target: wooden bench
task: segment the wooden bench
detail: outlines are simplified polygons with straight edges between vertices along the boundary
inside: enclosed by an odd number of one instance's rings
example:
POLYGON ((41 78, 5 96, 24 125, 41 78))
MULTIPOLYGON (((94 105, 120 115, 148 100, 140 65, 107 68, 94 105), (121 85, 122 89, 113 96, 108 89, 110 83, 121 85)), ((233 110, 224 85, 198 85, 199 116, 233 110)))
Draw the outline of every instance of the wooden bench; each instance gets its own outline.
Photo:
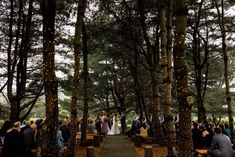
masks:
POLYGON ((154 142, 155 142, 153 137, 142 137, 143 143, 150 144, 154 144, 154 142))
MULTIPOLYGON (((99 147, 100 146, 100 142, 103 142, 103 135, 98 135, 94 133, 87 133, 86 136, 87 144, 90 145, 94 145, 95 147, 99 147)), ((77 132, 76 139, 77 139, 77 143, 79 143, 81 139, 81 132, 77 132)))
POLYGON ((194 150, 197 155, 198 153, 198 157, 204 157, 207 153, 208 149, 196 149, 194 150))
MULTIPOLYGON (((86 139, 88 140, 90 140, 88 139, 93 140, 94 136, 94 133, 87 133, 86 135, 86 139)), ((76 137, 77 140, 80 140, 81 138, 81 132, 77 132, 76 137)))
MULTIPOLYGON (((133 138, 134 138, 135 146, 137 147, 141 147, 142 144, 154 144, 155 142, 154 138, 152 137, 142 137, 142 136, 138 134, 134 137, 133 138)), ((132 140, 134 139, 130 139, 132 140)))

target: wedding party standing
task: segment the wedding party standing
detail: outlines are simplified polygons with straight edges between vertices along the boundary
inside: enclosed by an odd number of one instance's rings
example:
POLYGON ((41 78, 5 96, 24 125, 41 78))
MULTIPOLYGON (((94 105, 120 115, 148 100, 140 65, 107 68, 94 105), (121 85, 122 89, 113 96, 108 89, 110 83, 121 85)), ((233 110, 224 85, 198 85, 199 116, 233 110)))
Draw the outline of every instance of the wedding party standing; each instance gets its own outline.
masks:
POLYGON ((104 134, 105 137, 110 130, 109 126, 108 125, 108 121, 109 121, 106 113, 104 113, 103 117, 102 115, 102 120, 101 133, 104 134))
POLYGON ((121 124, 121 133, 124 135, 126 131, 126 117, 124 112, 121 112, 121 116, 120 120, 121 124))

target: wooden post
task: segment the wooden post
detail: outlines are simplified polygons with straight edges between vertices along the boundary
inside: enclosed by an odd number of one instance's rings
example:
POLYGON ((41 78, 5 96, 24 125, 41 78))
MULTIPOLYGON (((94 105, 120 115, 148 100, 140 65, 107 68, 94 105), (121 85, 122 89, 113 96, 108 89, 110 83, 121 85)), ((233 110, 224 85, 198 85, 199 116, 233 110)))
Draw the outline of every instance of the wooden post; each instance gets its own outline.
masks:
POLYGON ((136 135, 135 138, 135 147, 141 147, 142 145, 142 136, 138 135, 136 135))
POLYGON ((153 150, 152 146, 149 145, 145 147, 145 157, 153 157, 153 150))
POLYGON ((100 147, 100 136, 98 135, 93 135, 94 139, 93 141, 94 141, 93 145, 94 143, 94 147, 100 147))
POLYGON ((100 142, 103 142, 103 135, 99 135, 100 139, 100 142))
POLYGON ((86 153, 87 153, 86 157, 95 157, 95 153, 94 148, 93 146, 90 146, 86 148, 86 153))

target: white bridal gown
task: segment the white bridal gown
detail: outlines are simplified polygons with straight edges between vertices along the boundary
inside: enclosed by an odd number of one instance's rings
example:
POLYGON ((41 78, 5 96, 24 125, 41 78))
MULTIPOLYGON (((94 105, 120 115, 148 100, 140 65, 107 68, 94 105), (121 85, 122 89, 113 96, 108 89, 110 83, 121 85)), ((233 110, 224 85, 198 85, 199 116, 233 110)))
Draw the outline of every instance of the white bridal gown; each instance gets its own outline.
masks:
POLYGON ((112 120, 113 122, 113 124, 110 131, 109 130, 108 135, 111 135, 120 134, 120 129, 119 131, 117 120, 116 122, 116 118, 114 115, 112 120))

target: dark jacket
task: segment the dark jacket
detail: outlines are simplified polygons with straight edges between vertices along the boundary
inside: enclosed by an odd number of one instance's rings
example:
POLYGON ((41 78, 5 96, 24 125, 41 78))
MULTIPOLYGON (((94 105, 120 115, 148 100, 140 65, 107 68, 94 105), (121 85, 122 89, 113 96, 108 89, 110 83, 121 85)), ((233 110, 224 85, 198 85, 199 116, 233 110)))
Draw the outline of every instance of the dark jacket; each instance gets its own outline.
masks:
POLYGON ((61 133, 62 131, 62 136, 65 143, 68 142, 70 136, 70 132, 69 127, 68 125, 63 125, 60 127, 61 133))
POLYGON ((28 128, 23 132, 25 145, 26 149, 26 153, 28 157, 29 155, 30 157, 31 149, 33 149, 37 147, 36 145, 36 142, 34 138, 35 131, 31 128, 28 128))
POLYGON ((25 157, 25 147, 24 138, 23 134, 18 131, 19 130, 13 129, 11 131, 7 133, 4 140, 4 144, 3 149, 4 157, 25 157))

